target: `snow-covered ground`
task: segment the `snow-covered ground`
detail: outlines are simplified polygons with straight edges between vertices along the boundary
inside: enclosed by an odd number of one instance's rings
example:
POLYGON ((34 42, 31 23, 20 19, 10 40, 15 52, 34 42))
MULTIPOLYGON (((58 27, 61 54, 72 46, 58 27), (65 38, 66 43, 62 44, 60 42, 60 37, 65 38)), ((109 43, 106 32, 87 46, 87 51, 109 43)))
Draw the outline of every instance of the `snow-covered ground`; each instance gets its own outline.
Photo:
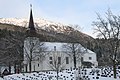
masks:
MULTIPOLYGON (((81 77, 85 80, 114 80, 113 76, 113 72, 111 68, 107 68, 101 69, 103 68, 99 69, 101 68, 97 69, 99 68, 90 69, 86 68, 85 69, 81 69, 80 71, 80 69, 76 70, 72 69, 74 70, 70 69, 67 69, 60 72, 59 73, 59 80, 75 80, 78 78, 76 77, 81 77)), ((40 72, 26 73, 16 74, 5 76, 4 75, 4 79, 0 78, 0 80, 56 80, 56 72, 52 71, 47 71, 49 72, 40 72)), ((120 70, 118 70, 117 73, 117 79, 115 80, 120 80, 120 70)))

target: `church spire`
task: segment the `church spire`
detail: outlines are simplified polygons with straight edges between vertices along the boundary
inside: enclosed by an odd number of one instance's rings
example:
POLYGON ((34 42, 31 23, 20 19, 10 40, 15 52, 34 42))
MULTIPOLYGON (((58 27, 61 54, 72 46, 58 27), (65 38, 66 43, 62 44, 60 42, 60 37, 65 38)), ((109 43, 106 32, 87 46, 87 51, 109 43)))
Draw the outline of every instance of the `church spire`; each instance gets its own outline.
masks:
POLYGON ((34 23, 33 18, 32 9, 32 5, 30 3, 30 9, 31 7, 30 11, 30 15, 29 24, 28 28, 29 26, 30 31, 35 31, 34 23))

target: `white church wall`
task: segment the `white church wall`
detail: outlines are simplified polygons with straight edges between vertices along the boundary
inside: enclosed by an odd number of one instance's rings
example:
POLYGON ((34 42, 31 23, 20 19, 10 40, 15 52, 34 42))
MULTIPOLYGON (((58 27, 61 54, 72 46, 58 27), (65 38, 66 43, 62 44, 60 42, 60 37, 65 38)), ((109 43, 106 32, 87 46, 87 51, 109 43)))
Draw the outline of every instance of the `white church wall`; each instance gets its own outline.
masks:
MULTIPOLYGON (((56 58, 61 57, 61 68, 64 69, 73 68, 74 67, 73 58, 66 53, 67 52, 62 51, 62 48, 61 48, 63 44, 66 44, 64 43, 57 43, 51 42, 53 43, 47 42, 45 42, 45 46, 47 46, 48 50, 47 48, 45 59, 41 61, 37 60, 37 56, 36 59, 32 61, 32 71, 36 71, 49 70, 54 70, 51 68, 50 59, 48 58, 53 57, 53 59, 56 55, 58 57, 56 58), (67 65, 66 62, 66 57, 70 58, 69 59, 69 63, 67 65), (54 47, 55 45, 56 47, 57 48, 54 47)), ((84 61, 87 61, 92 63, 96 63, 95 66, 97 66, 96 53, 92 52, 93 51, 88 50, 88 52, 84 53, 85 54, 80 56, 83 57, 84 61), (91 58, 91 59, 88 58, 92 57, 91 58)), ((25 45, 29 45, 29 41, 28 43, 29 38, 25 40, 24 43, 24 47, 28 47, 25 45)), ((76 66, 79 67, 81 66, 81 60, 77 60, 76 64, 77 62, 76 66)), ((28 64, 28 60, 27 60, 25 54, 24 56, 24 63, 26 60, 26 64, 29 66, 28 64)), ((39 42, 39 39, 37 38, 33 38, 33 40, 35 43, 38 39, 39 42)), ((27 52, 29 53, 29 48, 27 48, 27 52)), ((25 50, 24 51, 24 55, 25 53, 26 54, 25 50)), ((37 51, 37 47, 35 50, 37 51)), ((29 71, 29 67, 28 68, 29 71)))
POLYGON ((90 51, 86 52, 83 56, 83 61, 90 62, 93 64, 95 65, 93 66, 98 66, 98 63, 96 57, 96 53, 92 52, 93 51, 90 51))

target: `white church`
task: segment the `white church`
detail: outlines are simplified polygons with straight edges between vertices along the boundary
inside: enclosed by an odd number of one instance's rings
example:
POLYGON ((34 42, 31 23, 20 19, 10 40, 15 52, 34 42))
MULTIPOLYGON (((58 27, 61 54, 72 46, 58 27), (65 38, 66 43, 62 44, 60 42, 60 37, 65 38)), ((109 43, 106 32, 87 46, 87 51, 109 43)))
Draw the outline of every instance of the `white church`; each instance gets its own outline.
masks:
POLYGON ((40 42, 39 38, 35 37, 36 31, 35 27, 34 26, 33 16, 32 14, 32 10, 31 8, 30 14, 30 18, 28 28, 29 28, 27 32, 29 33, 29 35, 24 41, 24 60, 23 62, 24 66, 23 70, 24 72, 39 71, 49 70, 53 70, 60 69, 58 70, 67 69, 74 68, 74 67, 78 68, 83 66, 81 61, 85 62, 89 62, 92 63, 92 66, 97 67, 98 65, 98 63, 96 57, 96 53, 92 52, 92 51, 85 48, 81 45, 76 43, 77 44, 73 43, 70 43, 78 46, 75 51, 73 55, 73 52, 69 49, 68 49, 63 46, 70 46, 69 43, 52 42, 40 42), (74 62, 75 61, 77 62, 74 62))

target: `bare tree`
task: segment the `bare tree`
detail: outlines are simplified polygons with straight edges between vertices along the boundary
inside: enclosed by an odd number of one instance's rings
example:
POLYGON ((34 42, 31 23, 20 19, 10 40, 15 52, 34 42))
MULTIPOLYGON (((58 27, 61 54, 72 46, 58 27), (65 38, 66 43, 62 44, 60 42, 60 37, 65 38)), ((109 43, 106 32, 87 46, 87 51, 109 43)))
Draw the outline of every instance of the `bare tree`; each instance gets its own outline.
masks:
POLYGON ((115 79, 116 77, 116 66, 119 60, 118 55, 119 57, 120 49, 119 51, 120 47, 120 40, 119 42, 120 34, 120 16, 117 16, 113 15, 111 11, 109 9, 108 12, 106 14, 106 19, 100 18, 102 17, 98 14, 97 13, 98 17, 98 21, 93 22, 93 26, 95 26, 95 30, 97 34, 98 32, 98 37, 101 38, 105 39, 106 43, 105 49, 106 53, 109 53, 109 55, 107 55, 110 60, 112 61, 114 76, 115 79))
POLYGON ((65 66, 64 62, 65 64, 65 58, 64 53, 63 53, 59 51, 50 51, 49 55, 47 56, 49 56, 49 60, 50 60, 48 64, 48 65, 52 70, 56 71, 57 75, 56 79, 57 77, 57 80, 58 80, 59 74, 59 73, 65 66))
POLYGON ((73 60, 74 64, 74 68, 76 68, 77 61, 80 61, 81 63, 81 59, 82 53, 83 55, 85 51, 85 47, 84 49, 80 44, 76 43, 66 43, 68 44, 64 44, 63 47, 63 48, 67 53, 73 60))
MULTIPOLYGON (((22 33, 18 31, 12 32, 14 31, 9 31, 5 29, 3 30, 1 30, 2 36, 0 39, 0 45, 2 45, 0 48, 0 55, 1 53, 0 59, 0 63, 5 65, 8 66, 9 66, 9 73, 11 73, 11 66, 13 66, 16 62, 16 65, 21 65, 23 59, 23 43, 24 37, 23 33, 22 33)), ((21 70, 21 66, 20 67, 20 72, 21 70)), ((16 71, 16 68, 15 69, 16 71)))
POLYGON ((31 73, 31 69, 32 61, 35 61, 37 56, 38 57, 39 57, 43 59, 45 56, 43 52, 47 49, 44 44, 44 42, 40 42, 39 39, 40 38, 33 37, 29 37, 27 38, 26 39, 24 45, 24 57, 25 61, 27 61, 29 65, 29 70, 31 73))

